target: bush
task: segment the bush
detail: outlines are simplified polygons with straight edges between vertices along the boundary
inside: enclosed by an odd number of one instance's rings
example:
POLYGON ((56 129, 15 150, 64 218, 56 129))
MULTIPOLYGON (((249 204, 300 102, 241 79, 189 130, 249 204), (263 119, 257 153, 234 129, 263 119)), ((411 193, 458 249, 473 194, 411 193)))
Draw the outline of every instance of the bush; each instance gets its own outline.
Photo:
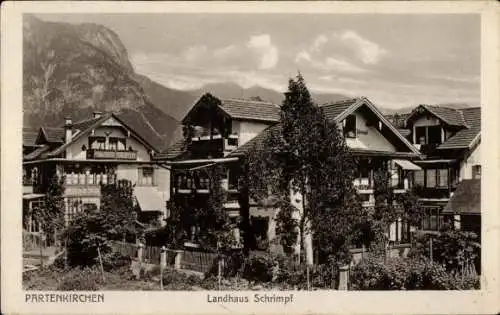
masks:
POLYGON ((279 268, 279 263, 276 257, 267 255, 251 255, 246 261, 244 266, 243 273, 243 278, 244 278, 250 281, 261 282, 270 282, 275 278, 277 269, 279 268))
POLYGON ((117 252, 112 252, 114 253, 109 253, 103 256, 103 267, 105 271, 111 271, 119 269, 123 267, 125 267, 130 266, 131 262, 131 258, 129 256, 125 256, 117 252))
POLYGON ((430 240, 432 237, 432 252, 433 260, 444 265, 447 271, 459 272, 470 267, 474 264, 475 260, 479 258, 480 254, 480 245, 477 241, 477 237, 474 233, 461 231, 450 230, 443 231, 436 235, 428 233, 421 233, 416 235, 412 249, 409 254, 410 257, 419 257, 424 256, 430 259, 430 240))
POLYGON ((95 268, 85 268, 83 269, 75 268, 68 273, 63 277, 58 285, 57 290, 72 291, 94 291, 99 289, 102 284, 102 276, 100 272, 95 268))
POLYGON ((479 288, 479 277, 475 276, 459 276, 458 273, 451 273, 442 265, 425 258, 422 257, 418 258, 397 258, 391 259, 384 263, 382 260, 370 258, 364 260, 352 269, 350 277, 350 288, 354 290, 467 290, 479 288))

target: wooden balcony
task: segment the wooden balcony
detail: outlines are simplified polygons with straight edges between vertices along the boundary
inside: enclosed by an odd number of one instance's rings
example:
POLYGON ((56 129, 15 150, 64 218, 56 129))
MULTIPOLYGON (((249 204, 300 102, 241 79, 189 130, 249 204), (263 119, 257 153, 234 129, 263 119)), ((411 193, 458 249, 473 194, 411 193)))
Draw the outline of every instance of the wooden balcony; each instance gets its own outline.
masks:
POLYGON ((121 150, 123 151, 113 150, 90 149, 88 150, 87 151, 87 159, 101 159, 124 160, 136 160, 137 158, 137 151, 121 150))

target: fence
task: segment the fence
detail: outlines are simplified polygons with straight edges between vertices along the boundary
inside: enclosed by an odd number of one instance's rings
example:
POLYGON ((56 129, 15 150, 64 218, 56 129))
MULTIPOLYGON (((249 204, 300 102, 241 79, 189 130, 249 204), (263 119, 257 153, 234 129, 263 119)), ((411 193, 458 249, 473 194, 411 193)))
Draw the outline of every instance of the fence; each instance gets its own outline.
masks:
POLYGON ((23 230, 23 250, 28 251, 37 248, 44 247, 48 246, 46 241, 39 232, 28 232, 23 230))
POLYGON ((113 251, 117 252, 124 256, 133 257, 137 257, 137 246, 136 244, 123 242, 116 241, 112 243, 112 247, 113 251))
POLYGON ((182 255, 181 268, 186 269, 192 270, 205 273, 207 272, 216 264, 218 255, 215 253, 202 252, 194 251, 184 251, 182 255))
MULTIPOLYGON (((205 273, 211 269, 216 262, 217 254, 204 252, 190 251, 182 251, 167 249, 165 249, 166 255, 166 264, 171 267, 196 271, 205 273)), ((154 246, 142 246, 140 252, 137 244, 116 241, 112 243, 113 251, 117 252, 125 256, 135 258, 145 263, 154 264, 160 264, 162 248, 154 246)))

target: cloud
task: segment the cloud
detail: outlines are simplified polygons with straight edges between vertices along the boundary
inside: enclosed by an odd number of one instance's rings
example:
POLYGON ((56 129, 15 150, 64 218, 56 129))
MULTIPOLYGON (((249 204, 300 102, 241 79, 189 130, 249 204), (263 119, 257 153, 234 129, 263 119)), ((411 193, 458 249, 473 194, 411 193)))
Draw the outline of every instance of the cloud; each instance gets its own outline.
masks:
POLYGON ((335 71, 341 73, 363 73, 371 71, 367 68, 376 65, 384 56, 388 54, 388 51, 377 44, 369 40, 362 37, 354 31, 350 30, 343 30, 326 35, 322 34, 317 35, 307 48, 300 50, 296 55, 295 62, 304 65, 304 63, 316 68, 325 71, 335 71))
POLYGON ((255 51, 259 56, 260 60, 259 65, 259 69, 272 69, 277 65, 278 61, 278 48, 272 44, 270 34, 263 34, 261 35, 256 35, 251 37, 247 44, 247 46, 255 51))
POLYGON ((303 50, 296 54, 295 62, 300 66, 312 67, 323 72, 351 73, 365 73, 369 71, 353 64, 345 60, 339 59, 335 57, 328 57, 321 59, 311 52, 303 50))
POLYGON ((337 38, 346 45, 350 47, 354 53, 356 53, 363 63, 368 64, 377 64, 381 58, 388 54, 388 51, 381 47, 377 44, 360 36, 359 34, 354 31, 350 30, 346 30, 339 34, 335 34, 333 38, 337 38))

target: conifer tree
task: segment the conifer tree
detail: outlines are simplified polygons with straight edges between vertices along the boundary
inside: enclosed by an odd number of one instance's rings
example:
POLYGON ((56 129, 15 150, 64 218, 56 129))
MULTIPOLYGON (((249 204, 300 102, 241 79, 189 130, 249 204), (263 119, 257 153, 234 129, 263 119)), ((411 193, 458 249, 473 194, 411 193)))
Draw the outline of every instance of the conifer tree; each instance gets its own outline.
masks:
MULTIPOLYGON (((347 260, 348 248, 365 216, 353 185, 355 163, 336 124, 327 120, 322 111, 312 100, 303 78, 300 73, 295 80, 291 79, 281 109, 280 124, 271 131, 262 148, 256 148, 250 152, 249 165, 250 179, 254 181, 251 188, 254 195, 258 195, 262 198, 271 195, 275 196, 279 202, 286 202, 302 209, 297 224, 299 233, 301 253, 304 253, 305 242, 304 238, 307 233, 311 233, 320 259, 347 260), (296 204, 294 199, 300 200, 296 204)), ((292 207, 281 205, 280 210, 293 211, 292 207)), ((293 233, 294 228, 288 223, 288 233, 293 233)), ((289 220, 289 214, 280 217, 289 220)), ((280 231, 282 235, 287 231, 280 231)), ((312 257, 308 257, 309 263, 312 257)))

